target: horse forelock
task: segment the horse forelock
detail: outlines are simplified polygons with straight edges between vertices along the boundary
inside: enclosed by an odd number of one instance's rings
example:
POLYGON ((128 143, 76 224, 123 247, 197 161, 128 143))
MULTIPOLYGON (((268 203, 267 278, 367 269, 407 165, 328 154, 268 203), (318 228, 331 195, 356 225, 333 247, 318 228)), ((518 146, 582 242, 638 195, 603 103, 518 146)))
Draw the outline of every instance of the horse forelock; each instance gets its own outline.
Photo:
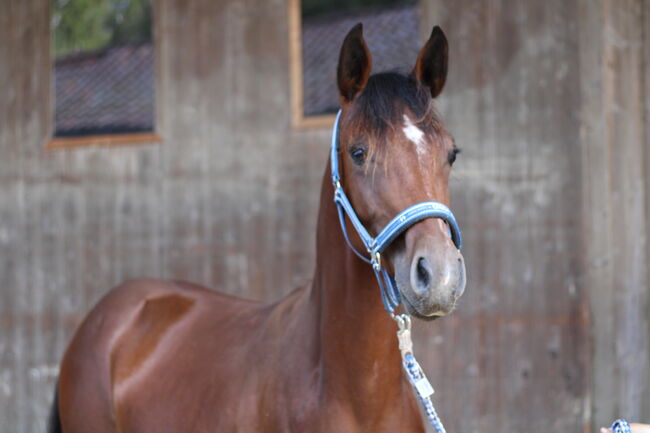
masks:
POLYGON ((418 82, 412 74, 406 75, 396 72, 382 72, 371 76, 365 88, 349 107, 345 122, 352 134, 367 137, 368 153, 368 161, 387 144, 387 138, 396 130, 402 130, 404 126, 404 115, 408 117, 411 123, 428 135, 432 133, 438 135, 443 129, 441 122, 428 89, 418 82))

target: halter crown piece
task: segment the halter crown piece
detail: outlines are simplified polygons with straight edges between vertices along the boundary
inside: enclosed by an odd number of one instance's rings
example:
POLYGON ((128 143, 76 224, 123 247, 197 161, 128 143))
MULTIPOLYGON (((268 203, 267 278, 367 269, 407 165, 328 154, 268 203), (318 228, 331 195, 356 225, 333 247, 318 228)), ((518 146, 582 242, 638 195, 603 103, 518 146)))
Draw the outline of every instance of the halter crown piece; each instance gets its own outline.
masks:
POLYGON ((424 219, 431 218, 439 218, 446 222, 450 228, 452 240, 459 250, 462 244, 460 229, 453 214, 449 208, 442 203, 430 201, 421 202, 407 208, 394 217, 381 231, 375 238, 370 235, 361 222, 355 212, 341 185, 338 155, 340 149, 339 136, 339 124, 341 116, 341 110, 339 110, 334 124, 331 143, 331 174, 334 187, 334 201, 337 206, 341 227, 346 241, 350 248, 363 260, 372 265, 380 288, 382 302, 385 308, 389 313, 393 314, 395 309, 401 302, 400 294, 394 279, 381 265, 381 253, 402 233, 411 226, 424 219), (369 256, 367 257, 356 249, 352 244, 349 238, 345 221, 346 215, 352 224, 363 243, 369 256))

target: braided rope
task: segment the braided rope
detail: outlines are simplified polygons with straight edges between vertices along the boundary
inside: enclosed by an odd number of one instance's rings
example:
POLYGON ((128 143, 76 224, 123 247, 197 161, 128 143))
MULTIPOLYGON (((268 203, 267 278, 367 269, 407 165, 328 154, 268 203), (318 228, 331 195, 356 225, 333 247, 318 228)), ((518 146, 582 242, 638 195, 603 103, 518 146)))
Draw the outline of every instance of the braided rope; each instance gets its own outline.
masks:
MULTIPOLYGON (((437 433, 447 433, 434 407, 429 395, 422 395, 416 386, 416 392, 429 421, 435 429, 437 433)), ((426 380, 426 378, 415 358, 410 352, 404 356, 404 367, 408 375, 409 380, 415 387, 415 384, 422 380, 426 380)))

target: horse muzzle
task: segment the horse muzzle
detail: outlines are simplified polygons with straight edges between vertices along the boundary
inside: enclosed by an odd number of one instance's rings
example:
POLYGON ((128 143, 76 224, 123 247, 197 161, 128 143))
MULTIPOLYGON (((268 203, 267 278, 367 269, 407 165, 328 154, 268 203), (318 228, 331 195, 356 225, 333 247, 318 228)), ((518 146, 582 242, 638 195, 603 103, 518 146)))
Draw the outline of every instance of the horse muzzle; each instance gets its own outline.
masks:
POLYGON ((407 245, 411 239, 415 242, 412 254, 405 254, 411 259, 402 261, 402 266, 397 265, 396 278, 404 306, 410 314, 419 318, 431 320, 444 316, 452 312, 465 289, 466 277, 464 258, 448 236, 426 236, 419 237, 414 233, 407 233, 407 245))

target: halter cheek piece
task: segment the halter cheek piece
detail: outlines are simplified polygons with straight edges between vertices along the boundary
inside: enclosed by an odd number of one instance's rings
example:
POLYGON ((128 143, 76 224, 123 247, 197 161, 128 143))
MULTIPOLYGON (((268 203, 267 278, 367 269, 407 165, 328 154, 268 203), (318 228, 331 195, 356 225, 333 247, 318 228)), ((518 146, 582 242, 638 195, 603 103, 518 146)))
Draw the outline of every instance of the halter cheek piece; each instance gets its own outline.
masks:
POLYGON ((331 143, 331 171, 332 181, 335 189, 334 198, 338 211, 341 226, 346 242, 356 255, 372 266, 379 284, 383 305, 388 312, 392 314, 397 306, 401 303, 401 298, 395 279, 381 266, 381 254, 391 243, 397 237, 411 226, 424 219, 431 218, 439 218, 446 222, 450 228, 452 240, 459 250, 462 244, 460 229, 453 214, 448 207, 441 203, 430 201, 422 202, 411 206, 401 212, 390 221, 375 238, 370 235, 357 216, 341 185, 338 155, 340 149, 339 136, 339 124, 342 110, 339 110, 334 124, 331 143), (366 257, 353 246, 349 238, 345 221, 346 215, 350 221, 361 239, 370 257, 366 257))

